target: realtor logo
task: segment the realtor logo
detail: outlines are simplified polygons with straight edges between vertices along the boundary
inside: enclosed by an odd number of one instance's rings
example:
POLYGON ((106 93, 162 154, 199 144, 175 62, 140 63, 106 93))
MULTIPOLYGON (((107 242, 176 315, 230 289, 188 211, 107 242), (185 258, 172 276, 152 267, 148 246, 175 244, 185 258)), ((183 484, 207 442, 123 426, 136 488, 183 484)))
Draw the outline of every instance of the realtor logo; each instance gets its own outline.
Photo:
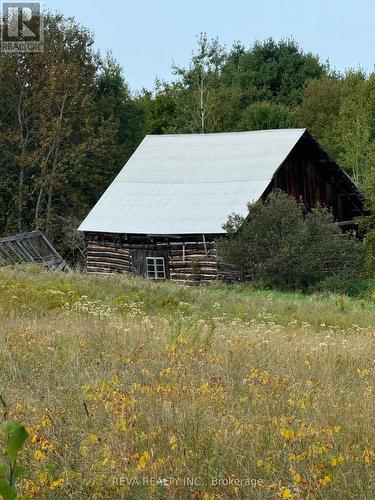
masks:
POLYGON ((44 50, 43 37, 43 12, 40 2, 23 2, 14 1, 12 2, 2 2, 2 9, 1 38, 1 50, 5 52, 41 52, 44 50))

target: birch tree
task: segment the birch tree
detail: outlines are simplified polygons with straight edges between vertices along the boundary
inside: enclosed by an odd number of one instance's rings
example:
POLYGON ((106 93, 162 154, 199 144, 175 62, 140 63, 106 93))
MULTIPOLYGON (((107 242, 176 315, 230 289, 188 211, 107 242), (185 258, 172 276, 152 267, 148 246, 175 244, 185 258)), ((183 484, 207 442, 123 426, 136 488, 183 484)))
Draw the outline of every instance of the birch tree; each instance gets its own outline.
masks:
POLYGON ((201 33, 198 39, 198 49, 192 56, 190 64, 188 68, 180 67, 174 64, 173 67, 174 74, 180 78, 176 85, 180 90, 177 107, 182 123, 182 128, 186 128, 189 132, 199 132, 203 133, 215 131, 220 123, 222 104, 219 97, 219 77, 225 58, 225 51, 217 39, 208 40, 206 33, 201 33))

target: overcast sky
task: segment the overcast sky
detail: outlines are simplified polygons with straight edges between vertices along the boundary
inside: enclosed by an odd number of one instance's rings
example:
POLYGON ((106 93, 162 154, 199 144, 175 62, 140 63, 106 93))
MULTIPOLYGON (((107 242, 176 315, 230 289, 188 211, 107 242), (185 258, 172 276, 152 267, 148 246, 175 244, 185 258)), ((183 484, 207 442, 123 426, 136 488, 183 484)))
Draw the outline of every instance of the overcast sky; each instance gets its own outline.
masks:
POLYGON ((209 37, 217 37, 229 48, 236 39, 249 46, 257 39, 293 37, 303 49, 320 55, 323 61, 329 59, 331 66, 341 71, 350 68, 363 68, 369 71, 374 69, 375 29, 375 0, 314 0, 310 2, 294 0, 144 0, 110 0, 106 1, 84 0, 44 0, 45 9, 61 12, 68 16, 74 16, 78 22, 93 31, 97 48, 103 53, 110 49, 123 68, 126 79, 134 91, 153 87, 155 78, 170 79, 172 61, 182 66, 188 63, 192 51, 196 46, 196 35, 205 30, 209 37))

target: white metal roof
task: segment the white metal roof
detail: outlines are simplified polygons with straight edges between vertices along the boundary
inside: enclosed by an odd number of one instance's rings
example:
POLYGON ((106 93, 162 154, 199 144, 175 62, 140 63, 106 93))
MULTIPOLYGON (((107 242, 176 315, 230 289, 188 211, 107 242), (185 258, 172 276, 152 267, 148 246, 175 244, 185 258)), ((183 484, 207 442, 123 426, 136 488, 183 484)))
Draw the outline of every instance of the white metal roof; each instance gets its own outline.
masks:
POLYGON ((258 200, 266 189, 274 174, 303 134, 306 129, 280 129, 275 130, 229 133, 174 135, 150 135, 146 137, 115 179, 82 223, 79 230, 97 232, 164 235, 181 234, 211 234, 224 233, 222 226, 232 212, 247 215, 247 203, 258 200))

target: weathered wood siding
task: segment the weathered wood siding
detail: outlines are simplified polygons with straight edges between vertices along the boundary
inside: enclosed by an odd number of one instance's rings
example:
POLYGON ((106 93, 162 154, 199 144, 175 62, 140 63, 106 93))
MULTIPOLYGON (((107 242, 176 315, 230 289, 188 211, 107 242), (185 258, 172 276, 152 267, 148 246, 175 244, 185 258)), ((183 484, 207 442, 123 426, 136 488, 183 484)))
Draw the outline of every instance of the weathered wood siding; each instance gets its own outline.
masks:
POLYGON ((309 210, 319 204, 332 210, 336 221, 350 221, 356 217, 364 215, 363 203, 344 172, 337 167, 321 149, 318 145, 312 142, 310 138, 302 138, 281 167, 275 174, 268 188, 263 195, 263 200, 275 188, 281 189, 298 200, 302 200, 309 210))

